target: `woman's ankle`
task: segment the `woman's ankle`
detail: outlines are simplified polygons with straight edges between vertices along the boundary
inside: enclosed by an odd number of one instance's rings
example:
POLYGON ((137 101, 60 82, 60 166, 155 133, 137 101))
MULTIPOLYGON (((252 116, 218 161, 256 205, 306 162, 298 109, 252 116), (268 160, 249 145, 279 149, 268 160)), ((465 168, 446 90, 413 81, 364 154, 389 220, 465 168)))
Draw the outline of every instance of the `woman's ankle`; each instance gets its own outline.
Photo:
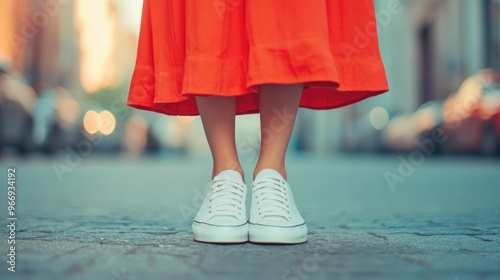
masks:
POLYGON ((242 177, 244 181, 244 173, 243 169, 240 164, 234 164, 216 165, 214 163, 214 167, 212 173, 212 179, 216 176, 221 172, 225 170, 233 170, 237 172, 242 176, 242 177))

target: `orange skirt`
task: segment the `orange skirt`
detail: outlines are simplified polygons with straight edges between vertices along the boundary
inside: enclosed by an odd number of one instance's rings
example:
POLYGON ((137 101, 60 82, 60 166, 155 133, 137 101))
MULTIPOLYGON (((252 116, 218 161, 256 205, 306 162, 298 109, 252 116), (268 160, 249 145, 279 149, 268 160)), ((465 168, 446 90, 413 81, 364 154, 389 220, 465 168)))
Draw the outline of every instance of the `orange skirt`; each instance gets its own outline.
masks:
POLYGON ((236 114, 258 113, 259 109, 258 102, 258 86, 262 84, 284 84, 305 83, 300 107, 315 109, 331 109, 351 104, 387 91, 388 87, 383 63, 380 56, 377 35, 377 23, 372 0, 160 0, 144 0, 142 20, 136 65, 132 79, 127 104, 138 109, 148 110, 170 115, 199 115, 194 96, 236 96, 236 114))

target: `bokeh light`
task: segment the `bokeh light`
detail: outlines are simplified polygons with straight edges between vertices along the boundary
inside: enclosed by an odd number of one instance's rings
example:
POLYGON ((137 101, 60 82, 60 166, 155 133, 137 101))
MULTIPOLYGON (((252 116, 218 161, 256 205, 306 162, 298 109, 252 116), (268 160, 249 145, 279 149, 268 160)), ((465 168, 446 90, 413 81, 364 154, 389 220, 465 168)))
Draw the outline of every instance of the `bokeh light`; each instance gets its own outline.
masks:
POLYGON ((374 108, 373 108, 370 113, 370 121, 372 125, 375 129, 380 130, 384 128, 388 124, 389 120, 389 115, 388 111, 384 108, 383 108, 379 106, 374 108))
POLYGON ((94 134, 98 132, 101 126, 101 116, 97 112, 93 110, 90 110, 85 114, 83 123, 84 125, 84 129, 90 134, 94 134))
POLYGON ((114 116, 110 111, 104 110, 106 111, 102 111, 99 115, 101 120, 101 125, 98 131, 104 135, 110 135, 115 129, 116 125, 116 121, 114 116))

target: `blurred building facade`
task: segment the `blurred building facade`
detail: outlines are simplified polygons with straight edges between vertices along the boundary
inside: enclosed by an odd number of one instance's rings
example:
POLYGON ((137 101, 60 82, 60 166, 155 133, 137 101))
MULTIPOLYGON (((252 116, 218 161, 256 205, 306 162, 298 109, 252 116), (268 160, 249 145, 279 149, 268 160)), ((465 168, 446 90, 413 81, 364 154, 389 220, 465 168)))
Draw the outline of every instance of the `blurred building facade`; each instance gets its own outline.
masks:
POLYGON ((362 119, 368 117, 372 109, 379 106, 391 113, 409 113, 428 100, 442 99, 458 89, 461 83, 468 77, 486 67, 500 68, 500 0, 479 0, 475 1, 463 0, 375 0, 381 53, 385 64, 390 89, 388 93, 339 110, 323 112, 314 112, 304 111, 302 115, 304 124, 298 127, 299 131, 298 136, 303 148, 315 151, 326 151, 335 150, 341 147, 350 129, 357 130, 365 123, 362 119))
MULTIPOLYGON (((62 87, 79 92, 80 90, 95 91, 101 88, 115 86, 125 82, 132 70, 137 42, 137 34, 138 26, 133 29, 127 24, 129 20, 125 8, 132 5, 113 0, 2 0, 0 32, 6 36, 0 36, 0 56, 11 61, 13 65, 36 90, 38 86, 62 87)), ((135 0, 133 8, 140 9, 140 1, 135 0)))
POLYGON ((74 1, 47 0, 43 1, 27 0, 3 0, 0 15, 2 19, 2 34, 7 35, 0 37, 0 49, 11 62, 16 69, 23 75, 30 85, 35 87, 58 86, 72 88, 79 85, 79 58, 78 35, 73 25, 74 17, 74 1))
POLYGON ((390 21, 386 24, 379 24, 381 47, 381 51, 385 61, 391 88, 390 96, 395 106, 401 106, 397 111, 411 111, 421 104, 432 99, 444 98, 450 93, 456 90, 464 79, 483 68, 495 66, 499 62, 494 62, 493 53, 498 51, 498 43, 494 39, 495 35, 491 31, 498 20, 499 1, 493 0, 472 1, 462 0, 376 0, 377 8, 380 15, 385 14, 392 2, 400 2, 400 8, 397 14, 392 14, 390 21))
POLYGON ((487 38, 489 41, 487 46, 488 58, 489 66, 496 69, 500 69, 500 0, 487 0, 485 12, 485 16, 487 21, 487 38))

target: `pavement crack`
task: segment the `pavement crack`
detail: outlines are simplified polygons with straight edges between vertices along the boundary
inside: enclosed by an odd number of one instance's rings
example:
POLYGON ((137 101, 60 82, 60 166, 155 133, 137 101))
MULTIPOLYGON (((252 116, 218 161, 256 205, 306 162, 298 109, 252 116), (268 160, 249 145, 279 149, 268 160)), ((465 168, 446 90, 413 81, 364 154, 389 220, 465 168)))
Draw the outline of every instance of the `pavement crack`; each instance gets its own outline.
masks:
POLYGON ((416 232, 418 233, 413 233, 414 235, 421 236, 429 237, 430 236, 445 235, 447 234, 436 234, 424 233, 420 233, 416 232))
POLYGON ((477 235, 473 234, 466 234, 466 236, 472 237, 480 240, 486 242, 493 242, 493 240, 481 237, 477 235))
POLYGON ((378 234, 373 232, 366 232, 369 234, 373 236, 378 238, 383 239, 386 241, 389 241, 387 237, 383 235, 378 234))
POLYGON ((29 237, 23 237, 17 238, 20 240, 26 240, 43 241, 54 241, 53 238, 53 235, 43 235, 45 236, 29 237), (48 237, 52 237, 52 238, 48 238, 48 237))

